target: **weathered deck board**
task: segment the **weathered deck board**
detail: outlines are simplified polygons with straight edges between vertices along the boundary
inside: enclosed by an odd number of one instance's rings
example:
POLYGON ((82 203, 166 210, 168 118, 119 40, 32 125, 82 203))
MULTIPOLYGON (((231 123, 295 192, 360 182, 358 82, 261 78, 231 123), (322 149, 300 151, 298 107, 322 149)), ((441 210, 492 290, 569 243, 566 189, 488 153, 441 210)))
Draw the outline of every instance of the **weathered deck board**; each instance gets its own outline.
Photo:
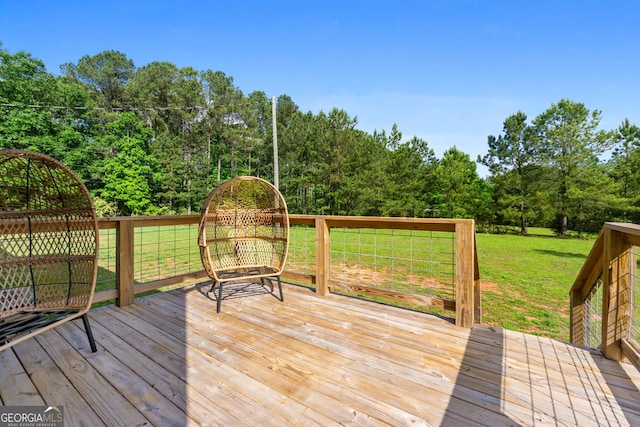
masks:
MULTIPOLYGON (((87 402, 68 379, 65 372, 60 369, 52 357, 48 355, 43 347, 39 344, 39 340, 32 339, 15 346, 13 350, 23 366, 26 373, 30 378, 45 404, 54 405, 65 405, 65 422, 74 425, 106 425, 91 406, 91 402, 87 402)), ((58 339, 58 345, 62 348, 73 351, 73 348, 65 344, 64 340, 54 331, 50 331, 46 335, 58 339)), ((41 334, 42 338, 45 334, 41 334)))
POLYGON ((142 298, 126 308, 105 307, 89 312, 99 352, 91 354, 81 322, 70 322, 0 354, 0 399, 4 405, 25 404, 65 405, 65 425, 278 425, 397 425, 640 425, 640 374, 633 367, 604 359, 598 352, 535 336, 477 325, 472 329, 457 328, 442 318, 340 296, 317 297, 305 288, 286 286, 284 303, 266 294, 224 300, 221 314, 215 313, 215 304, 197 286, 142 298))
POLYGON ((3 387, 0 387, 0 403, 5 406, 20 405, 43 405, 44 403, 37 390, 24 370, 18 359, 14 353, 10 351, 0 352, 0 383, 3 387))

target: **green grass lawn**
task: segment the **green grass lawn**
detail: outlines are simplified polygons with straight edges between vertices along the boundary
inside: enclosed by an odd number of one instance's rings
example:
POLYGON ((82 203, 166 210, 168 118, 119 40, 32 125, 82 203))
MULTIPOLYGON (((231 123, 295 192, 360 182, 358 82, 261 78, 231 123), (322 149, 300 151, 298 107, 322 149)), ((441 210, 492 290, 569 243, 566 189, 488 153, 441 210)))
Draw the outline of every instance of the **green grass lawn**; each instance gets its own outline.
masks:
POLYGON ((569 342, 569 291, 594 243, 594 239, 563 238, 532 236, 477 234, 478 257, 482 287, 483 324, 499 326, 508 329, 541 335, 569 342))

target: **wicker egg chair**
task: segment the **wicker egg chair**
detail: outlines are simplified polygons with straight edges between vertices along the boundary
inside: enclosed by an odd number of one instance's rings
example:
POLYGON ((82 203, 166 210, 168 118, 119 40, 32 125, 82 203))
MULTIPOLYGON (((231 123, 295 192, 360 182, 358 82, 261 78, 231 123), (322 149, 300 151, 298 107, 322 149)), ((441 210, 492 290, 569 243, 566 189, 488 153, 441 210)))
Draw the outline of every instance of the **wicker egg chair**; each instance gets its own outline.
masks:
POLYGON ((98 241, 98 224, 93 204, 87 189, 74 173, 55 159, 35 152, 20 150, 0 150, 0 350, 6 349, 35 335, 78 317, 82 317, 92 352, 97 351, 86 314, 90 307, 96 282, 98 241))
POLYGON ((209 292, 213 292, 218 285, 217 304, 217 312, 219 312, 223 295, 223 284, 232 281, 245 281, 259 278, 264 287, 264 278, 276 278, 281 301, 283 301, 282 287, 280 277, 287 257, 289 237, 289 221, 286 203, 279 191, 271 183, 256 177, 242 176, 230 180, 216 187, 209 195, 204 205, 201 216, 198 240, 203 265, 213 284, 209 292))

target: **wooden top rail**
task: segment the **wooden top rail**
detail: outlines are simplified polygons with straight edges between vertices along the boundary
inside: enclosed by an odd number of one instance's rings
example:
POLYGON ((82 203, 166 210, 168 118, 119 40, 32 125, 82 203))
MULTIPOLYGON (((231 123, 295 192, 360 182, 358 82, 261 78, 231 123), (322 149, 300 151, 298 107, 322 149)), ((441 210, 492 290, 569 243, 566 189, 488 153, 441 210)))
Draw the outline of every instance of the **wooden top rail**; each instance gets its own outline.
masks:
POLYGON ((99 218, 100 229, 113 229, 117 228, 118 224, 122 222, 131 222, 134 227, 165 226, 181 225, 198 224, 200 219, 200 215, 167 215, 165 216, 150 216, 128 217, 105 217, 99 218))
POLYGON ((316 217, 324 220, 329 227, 360 228, 383 229, 396 229, 413 230, 432 231, 455 232, 455 228, 457 224, 472 223, 474 220, 465 219, 415 218, 381 217, 354 216, 290 215, 290 220, 292 224, 307 225, 314 225, 316 217))
MULTIPOLYGON (((305 225, 314 226, 316 219, 323 219, 331 227, 358 228, 387 229, 398 229, 432 231, 455 232, 456 224, 473 223, 472 219, 409 218, 381 217, 353 216, 333 216, 289 214, 291 225, 305 225)), ((116 217, 99 217, 100 229, 111 229, 116 228, 119 222, 130 221, 137 227, 178 225, 199 224, 200 215, 170 215, 164 216, 116 217)))
POLYGON ((633 245, 640 246, 640 225, 636 224, 624 223, 606 222, 603 228, 619 232, 624 234, 624 238, 625 242, 633 245))
POLYGON ((570 292, 571 295, 578 293, 580 300, 583 301, 591 291, 596 284, 597 279, 601 275, 603 270, 604 236, 604 229, 603 229, 596 240, 584 264, 575 280, 570 292))

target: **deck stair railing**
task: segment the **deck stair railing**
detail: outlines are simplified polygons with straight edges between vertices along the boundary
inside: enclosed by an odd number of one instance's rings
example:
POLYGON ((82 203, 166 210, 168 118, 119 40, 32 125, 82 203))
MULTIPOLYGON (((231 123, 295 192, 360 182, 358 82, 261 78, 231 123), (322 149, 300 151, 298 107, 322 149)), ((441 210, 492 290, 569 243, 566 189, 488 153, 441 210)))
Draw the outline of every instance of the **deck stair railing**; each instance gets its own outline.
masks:
MULTIPOLYGON (((425 219, 331 216, 289 215, 292 228, 289 260, 282 275, 283 279, 311 285, 319 297, 334 292, 343 292, 405 303, 414 306, 430 306, 453 313, 456 325, 470 328, 475 323, 481 323, 481 302, 474 221, 467 219, 425 219), (436 294, 427 294, 427 289, 431 284, 436 294), (374 246, 368 247, 372 238, 376 242, 374 246), (424 271, 431 269, 431 277, 424 271), (297 251, 306 253, 298 257, 297 251)), ((101 275, 105 280, 99 282, 94 301, 115 300, 119 306, 133 304, 135 295, 168 286, 208 279, 200 262, 196 235, 200 215, 179 216, 100 218, 99 223, 105 252, 101 254, 101 275), (148 271, 159 270, 158 275, 141 271, 148 265, 153 266, 148 271)))
POLYGON ((571 343, 601 349, 607 358, 619 361, 628 361, 634 364, 640 369, 640 289, 638 289, 638 264, 637 249, 640 245, 640 225, 621 223, 605 223, 570 292, 571 318, 571 343))

